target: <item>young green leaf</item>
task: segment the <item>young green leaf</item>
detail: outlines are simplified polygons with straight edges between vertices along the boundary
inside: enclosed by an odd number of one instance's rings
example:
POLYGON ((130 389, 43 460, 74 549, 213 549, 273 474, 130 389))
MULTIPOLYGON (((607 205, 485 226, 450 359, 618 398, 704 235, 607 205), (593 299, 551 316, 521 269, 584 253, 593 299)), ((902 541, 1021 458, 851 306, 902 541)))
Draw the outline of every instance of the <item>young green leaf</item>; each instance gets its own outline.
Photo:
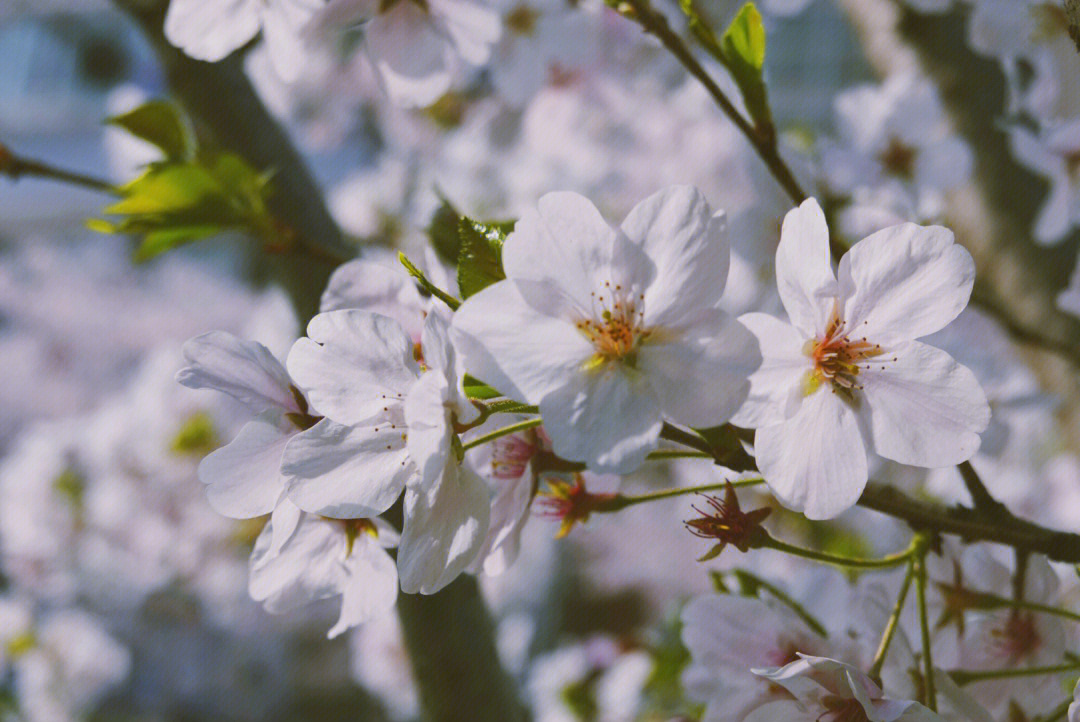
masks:
POLYGON ((460 249, 458 258, 457 277, 460 292, 463 298, 468 298, 488 286, 506 277, 502 267, 502 247, 508 233, 513 228, 513 223, 483 223, 462 217, 459 224, 460 249))
POLYGON ((740 90, 749 113, 759 131, 770 134, 774 131, 763 75, 763 69, 766 47, 766 35, 761 16, 753 2, 747 2, 740 10, 721 38, 720 44, 724 62, 740 90))
POLYGON ((155 100, 146 103, 127 113, 108 118, 105 122, 122 128, 133 135, 154 145, 164 152, 167 160, 176 161, 188 161, 193 159, 196 152, 196 141, 190 122, 175 104, 164 100, 155 100))
POLYGON ((461 217, 456 208, 447 199, 442 199, 440 206, 435 212, 427 229, 428 236, 439 258, 447 264, 456 264, 459 257, 460 249, 459 222, 461 217))

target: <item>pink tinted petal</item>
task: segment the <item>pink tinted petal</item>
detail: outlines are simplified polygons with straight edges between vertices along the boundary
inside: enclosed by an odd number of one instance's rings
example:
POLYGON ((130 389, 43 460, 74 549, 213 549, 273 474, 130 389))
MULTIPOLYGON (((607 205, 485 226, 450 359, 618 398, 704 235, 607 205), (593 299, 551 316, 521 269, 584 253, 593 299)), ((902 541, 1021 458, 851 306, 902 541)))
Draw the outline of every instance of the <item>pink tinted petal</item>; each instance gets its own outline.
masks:
POLYGON ((834 517, 855 504, 864 489, 868 476, 867 454, 855 412, 840 396, 825 385, 803 401, 796 415, 779 424, 759 428, 754 439, 758 466, 772 491, 784 506, 802 512, 810 519, 825 519, 834 517))
POLYGON ((641 465, 649 451, 656 447, 662 422, 658 400, 645 375, 615 363, 606 363, 597 368, 576 370, 563 381, 563 385, 542 398, 539 408, 556 454, 566 459, 585 462, 593 472, 628 473, 641 465))
POLYGON ((677 324, 687 315, 698 309, 718 305, 726 283, 730 253, 723 214, 714 215, 705 197, 693 186, 671 186, 636 204, 622 224, 622 230, 629 239, 642 247, 655 264, 657 271, 655 281, 647 288, 645 303, 646 323, 651 326, 677 324))
POLYGON ((779 295, 792 324, 804 333, 818 335, 824 332, 837 290, 837 286, 830 259, 829 233, 824 214, 816 200, 811 197, 795 209, 788 212, 783 221, 781 237, 776 256, 776 272, 779 295))
POLYGON ((252 421, 245 425, 233 441, 205 457, 198 467, 199 478, 207 487, 208 501, 217 512, 232 518, 252 518, 270 513, 275 507, 284 487, 281 471, 282 456, 287 443, 297 429, 278 417, 264 417, 252 421))
POLYGON ((282 473, 286 478, 289 497, 292 502, 305 511, 335 518, 364 518, 378 515, 390 507, 416 472, 407 455, 402 424, 393 429, 390 420, 381 420, 370 426, 346 427, 324 419, 310 429, 294 437, 286 448, 282 462, 282 473))
POLYGON ((265 346, 256 342, 240 339, 225 331, 214 331, 193 338, 184 344, 183 355, 189 365, 178 372, 176 381, 190 388, 206 388, 220 391, 234 397, 256 413, 274 409, 291 413, 300 411, 291 388, 289 375, 281 364, 265 346))
POLYGON ((863 388, 875 451, 884 457, 906 464, 933 468, 953 465, 969 459, 979 447, 979 434, 989 423, 990 411, 985 395, 973 373, 942 350, 911 340, 890 350, 894 357, 883 358, 880 366, 872 365, 858 376, 863 388))
POLYGON ((843 318, 854 336, 864 336, 881 345, 918 338, 938 331, 958 316, 967 304, 973 285, 975 270, 971 255, 955 242, 952 231, 939 226, 922 226, 904 223, 881 230, 857 243, 845 255, 840 263, 839 280, 844 303, 843 318))
POLYGON ((808 339, 793 326, 766 314, 751 313, 740 316, 739 320, 757 338, 763 359, 760 368, 750 376, 750 391, 747 399, 731 420, 735 425, 750 428, 758 428, 780 423, 796 413, 803 398, 802 387, 806 376, 813 366, 804 349, 808 339))

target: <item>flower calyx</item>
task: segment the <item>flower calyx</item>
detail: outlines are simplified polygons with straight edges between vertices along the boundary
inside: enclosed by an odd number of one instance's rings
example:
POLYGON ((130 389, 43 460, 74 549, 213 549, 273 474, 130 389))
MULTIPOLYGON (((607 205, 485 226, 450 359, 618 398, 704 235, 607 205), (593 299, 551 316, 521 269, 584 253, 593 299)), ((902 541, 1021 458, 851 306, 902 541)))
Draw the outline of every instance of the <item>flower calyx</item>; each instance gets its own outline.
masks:
POLYGON ((709 508, 704 510, 694 505, 694 509, 701 517, 684 521, 686 528, 696 536, 707 539, 713 539, 719 542, 697 561, 707 561, 719 555, 728 544, 735 546, 739 551, 744 552, 763 545, 768 535, 760 524, 773 512, 769 506, 744 512, 741 508, 734 486, 728 481, 723 499, 709 495, 703 495, 709 508))

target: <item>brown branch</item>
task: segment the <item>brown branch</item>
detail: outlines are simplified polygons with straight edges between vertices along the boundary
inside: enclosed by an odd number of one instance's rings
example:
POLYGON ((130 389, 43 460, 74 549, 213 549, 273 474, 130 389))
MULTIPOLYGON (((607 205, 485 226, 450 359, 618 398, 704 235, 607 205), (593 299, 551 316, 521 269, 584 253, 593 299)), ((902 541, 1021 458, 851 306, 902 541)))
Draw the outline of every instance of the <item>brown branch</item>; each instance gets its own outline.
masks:
POLYGON ((25 158, 15 154, 9 147, 0 142, 0 174, 5 175, 15 181, 23 177, 32 177, 66 183, 102 193, 116 194, 116 190, 112 183, 99 178, 60 168, 41 161, 25 158))

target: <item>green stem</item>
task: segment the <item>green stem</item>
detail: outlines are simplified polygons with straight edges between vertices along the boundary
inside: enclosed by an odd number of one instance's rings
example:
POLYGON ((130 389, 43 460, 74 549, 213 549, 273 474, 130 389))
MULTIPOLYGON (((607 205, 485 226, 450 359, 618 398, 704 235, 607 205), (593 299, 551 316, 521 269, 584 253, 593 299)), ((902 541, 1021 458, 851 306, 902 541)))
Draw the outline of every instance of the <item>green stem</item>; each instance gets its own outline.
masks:
POLYGON ((937 711, 936 691, 933 675, 930 628, 926 599, 927 574, 925 566, 926 547, 925 543, 921 538, 917 537, 920 542, 918 551, 913 557, 912 562, 916 583, 916 592, 919 615, 922 654, 924 666, 924 678, 926 702, 928 708, 935 712, 937 711))
POLYGON ((869 672, 870 678, 880 679, 880 674, 889 648, 898 628, 900 618, 914 575, 914 565, 910 562, 896 602, 888 620, 869 672))
POLYGON ((1056 665, 985 670, 952 670, 948 673, 958 685, 964 685, 979 681, 1060 674, 1080 670, 1080 662, 1071 662, 1056 665))
POLYGON ((463 449, 466 451, 504 436, 539 426, 544 422, 541 418, 535 418, 522 421, 493 431, 473 439, 468 442, 463 444, 463 449))
POLYGON ((796 546, 778 540, 773 537, 767 535, 760 546, 807 559, 843 568, 866 569, 886 569, 895 567, 911 560, 918 547, 914 542, 906 550, 876 559, 868 559, 840 556, 796 546))
POLYGON ((713 456, 709 453, 693 450, 665 449, 660 449, 649 453, 647 457, 650 460, 656 460, 686 458, 696 458, 713 460, 713 456))
POLYGON ((602 512, 615 512, 638 504, 691 494, 724 490, 729 483, 735 488, 758 485, 764 483, 764 478, 753 478, 740 480, 703 485, 660 490, 638 495, 627 495, 617 494, 595 511, 602 512))
POLYGON ((509 399, 503 399, 489 402, 485 406, 485 410, 487 415, 502 413, 536 414, 540 412, 536 405, 530 405, 509 399))
POLYGON ((439 288, 427 278, 423 272, 402 252, 399 252, 398 258, 407 271, 419 284, 423 289, 433 296, 444 302, 452 311, 456 311, 461 305, 461 301, 439 288))

